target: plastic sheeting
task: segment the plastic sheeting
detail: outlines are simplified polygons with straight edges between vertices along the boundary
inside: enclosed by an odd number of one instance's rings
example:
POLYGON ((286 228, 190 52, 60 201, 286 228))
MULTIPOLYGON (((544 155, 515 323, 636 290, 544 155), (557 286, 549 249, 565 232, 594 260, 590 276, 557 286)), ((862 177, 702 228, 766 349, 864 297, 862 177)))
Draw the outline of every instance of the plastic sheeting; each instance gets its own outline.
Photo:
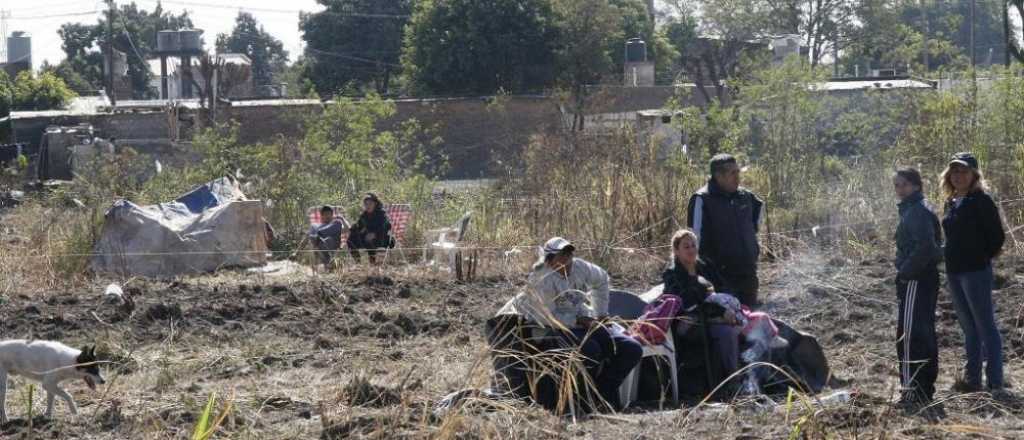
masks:
POLYGON ((126 200, 119 200, 107 211, 100 239, 96 242, 92 266, 94 271, 138 276, 163 277, 211 272, 224 268, 261 266, 266 263, 267 244, 265 240, 262 202, 246 199, 237 182, 229 178, 222 178, 203 185, 171 202, 148 206, 140 206, 126 200))

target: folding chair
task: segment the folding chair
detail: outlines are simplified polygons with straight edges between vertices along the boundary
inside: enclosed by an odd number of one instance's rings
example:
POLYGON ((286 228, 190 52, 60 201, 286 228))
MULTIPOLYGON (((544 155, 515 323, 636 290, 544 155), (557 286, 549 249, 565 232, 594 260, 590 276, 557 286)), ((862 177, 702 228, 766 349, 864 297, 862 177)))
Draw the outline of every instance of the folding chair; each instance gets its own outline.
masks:
MULTIPOLYGON (((609 296, 609 314, 628 320, 635 320, 640 318, 647 303, 640 296, 624 291, 612 290, 609 296)), ((679 400, 678 393, 678 374, 676 362, 674 339, 671 330, 666 335, 666 339, 664 343, 656 345, 643 345, 643 353, 642 358, 655 357, 666 357, 670 366, 669 371, 669 377, 673 400, 673 404, 677 404, 679 400)), ((641 361, 630 373, 619 388, 619 396, 623 408, 627 407, 636 400, 638 391, 641 361)))
MULTIPOLYGON (((386 204, 383 209, 387 213, 391 226, 390 234, 395 243, 395 247, 402 255, 408 261, 401 246, 404 239, 404 234, 408 225, 412 218, 413 212, 410 204, 386 204)), ((385 251, 385 261, 390 250, 390 249, 385 251)))

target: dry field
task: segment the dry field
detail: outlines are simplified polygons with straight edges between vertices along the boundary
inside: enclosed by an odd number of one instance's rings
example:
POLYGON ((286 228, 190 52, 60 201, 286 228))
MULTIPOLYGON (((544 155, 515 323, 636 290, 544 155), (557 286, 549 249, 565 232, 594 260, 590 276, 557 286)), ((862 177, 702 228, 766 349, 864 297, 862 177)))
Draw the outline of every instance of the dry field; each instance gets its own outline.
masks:
MULTIPOLYGON (((0 294, 0 337, 54 339, 77 345, 96 342, 101 357, 113 362, 105 368, 108 384, 91 393, 80 383, 67 385, 80 406, 80 414, 73 418, 58 401, 55 420, 27 419, 29 403, 37 416, 46 404, 37 387, 30 403, 28 382, 14 378, 7 403, 11 422, 0 427, 2 438, 139 439, 188 438, 211 392, 218 394, 217 414, 230 402, 231 408, 214 438, 262 439, 339 438, 842 438, 1024 438, 1024 401, 994 402, 985 395, 954 395, 948 390, 960 366, 961 338, 948 297, 941 292, 938 325, 941 354, 940 398, 948 416, 938 421, 902 414, 890 408, 898 382, 894 349, 895 305, 892 271, 886 257, 860 257, 859 261, 804 252, 763 268, 769 309, 777 316, 819 337, 837 378, 855 397, 848 403, 820 403, 809 397, 767 408, 742 403, 592 417, 572 421, 517 402, 472 403, 440 419, 432 414, 433 403, 451 391, 486 385, 489 362, 482 331, 485 320, 522 284, 521 276, 495 276, 468 283, 453 282, 447 274, 411 266, 349 267, 329 276, 293 275, 278 278, 235 272, 169 281, 128 280, 124 285, 129 305, 107 304, 101 292, 109 280, 97 279, 80 288, 29 288, 0 294)), ((999 265, 996 295, 1010 382, 1024 384, 1024 317, 1020 300, 1024 290, 1024 268, 1009 257, 999 265)), ((633 276, 615 276, 615 286, 635 290, 647 289, 660 269, 654 261, 633 276)))

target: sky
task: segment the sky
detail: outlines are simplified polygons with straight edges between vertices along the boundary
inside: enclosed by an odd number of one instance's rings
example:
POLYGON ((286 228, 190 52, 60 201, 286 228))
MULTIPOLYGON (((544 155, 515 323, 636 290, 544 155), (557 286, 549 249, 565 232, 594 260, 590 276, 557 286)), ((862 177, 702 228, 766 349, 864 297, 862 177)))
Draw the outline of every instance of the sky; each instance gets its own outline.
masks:
MULTIPOLYGON (((176 14, 188 10, 195 27, 204 30, 204 40, 207 48, 211 48, 217 34, 230 32, 234 25, 234 19, 240 10, 250 12, 265 28, 268 32, 283 42, 292 62, 302 50, 301 35, 298 29, 299 11, 312 12, 324 9, 314 0, 162 0, 163 8, 176 14)), ((64 58, 60 38, 57 33, 61 24, 69 22, 96 23, 98 16, 106 10, 106 3, 94 0, 0 0, 0 11, 7 11, 6 29, 8 33, 19 30, 27 31, 32 38, 33 67, 38 69, 45 59, 54 65, 64 58)), ((158 0, 134 0, 138 7, 152 12, 158 0)), ((118 0, 117 4, 127 4, 132 2, 125 0, 118 0)))

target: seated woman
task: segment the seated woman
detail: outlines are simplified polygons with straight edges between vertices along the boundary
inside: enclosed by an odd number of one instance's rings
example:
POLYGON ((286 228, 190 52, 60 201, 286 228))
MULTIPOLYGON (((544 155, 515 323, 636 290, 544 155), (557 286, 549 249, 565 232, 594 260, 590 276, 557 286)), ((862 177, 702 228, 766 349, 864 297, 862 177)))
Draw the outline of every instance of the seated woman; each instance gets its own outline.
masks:
POLYGON ((356 262, 360 261, 360 249, 365 249, 371 264, 375 263, 376 250, 394 247, 393 241, 390 236, 391 224, 380 200, 374 193, 367 193, 363 199, 363 210, 357 222, 352 226, 347 241, 347 245, 353 258, 356 262))
MULTIPOLYGON (((705 301, 714 291, 714 286, 721 281, 713 266, 698 257, 698 239, 695 233, 687 228, 676 232, 672 238, 673 259, 663 274, 664 294, 672 294, 682 298, 681 317, 687 318, 686 322, 694 322, 697 318, 699 309, 705 301)), ((740 329, 735 314, 726 311, 720 307, 714 307, 719 312, 726 312, 714 317, 716 322, 711 323, 709 330, 710 343, 718 354, 722 371, 721 377, 727 377, 737 370, 739 359, 739 341, 740 329)), ((682 324, 682 333, 687 333, 696 326, 682 324)), ((677 333, 677 337, 684 336, 677 333)), ((706 384, 713 387, 715 384, 706 384)))

